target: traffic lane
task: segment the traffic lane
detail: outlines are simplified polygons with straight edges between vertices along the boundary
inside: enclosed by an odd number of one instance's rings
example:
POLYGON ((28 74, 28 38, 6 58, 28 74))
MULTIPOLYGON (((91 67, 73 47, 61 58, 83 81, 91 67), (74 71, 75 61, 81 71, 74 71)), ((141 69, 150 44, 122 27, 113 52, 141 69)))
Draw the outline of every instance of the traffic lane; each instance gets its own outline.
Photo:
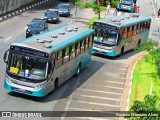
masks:
MULTIPOLYGON (((111 62, 120 64, 118 63, 121 63, 125 65, 129 65, 131 61, 135 58, 136 58, 137 55, 141 54, 141 51, 140 50, 136 50, 132 49, 133 50, 130 50, 126 52, 125 52, 120 56, 118 56, 112 57, 100 54, 92 54, 92 57, 97 60, 103 62, 105 62, 106 59, 110 61, 111 62)), ((123 68, 121 69, 125 69, 127 68, 123 68)))
POLYGON ((139 13, 145 16, 149 16, 150 17, 154 15, 151 4, 151 1, 150 0, 146 0, 144 1, 138 0, 137 3, 138 6, 140 6, 140 12, 139 13))
MULTIPOLYGON (((102 58, 98 58, 105 61, 103 66, 94 74, 90 77, 88 77, 91 71, 95 70, 96 64, 90 66, 90 70, 84 73, 80 74, 74 87, 72 94, 65 98, 58 101, 53 110, 57 110, 62 111, 66 110, 67 111, 115 111, 119 111, 120 109, 120 105, 121 99, 123 92, 125 80, 125 76, 121 77, 121 74, 126 73, 127 69, 127 65, 120 63, 114 63, 114 62, 107 59, 102 58), (113 73, 115 74, 108 75, 110 74, 105 74, 106 72, 113 73), (117 76, 120 76, 121 78, 117 78, 117 76), (113 82, 112 80, 113 77, 113 82)), ((97 59, 95 60, 92 56, 92 60, 97 61, 97 59)), ((58 119, 67 119, 62 117, 58 119)), ((114 119, 118 119, 116 118, 111 118, 114 119)))
MULTIPOLYGON (((107 68, 112 68, 114 69, 118 67, 121 68, 126 68, 126 66, 120 63, 119 64, 115 63, 116 64, 111 63, 110 61, 106 59, 106 63, 94 74, 90 77, 88 77, 89 72, 95 69, 93 68, 96 67, 96 64, 92 65, 92 68, 90 65, 90 71, 83 73, 78 77, 75 85, 74 86, 73 93, 64 99, 59 100, 59 101, 54 108, 54 110, 65 110, 82 111, 86 110, 90 111, 94 110, 105 111, 116 111, 120 110, 120 104, 121 98, 123 91, 125 80, 125 76, 122 82, 121 79, 115 77, 116 79, 117 82, 110 81, 105 73, 110 71, 111 70, 107 68), (107 82, 111 82, 111 84, 105 83, 107 82), (119 86, 116 85, 119 84, 119 86), (101 71, 106 71, 104 72, 101 71), (87 81, 86 79, 87 77, 87 81)), ((127 69, 125 70, 118 69, 114 72, 120 75, 122 73, 127 71, 127 69)), ((94 58, 91 59, 94 60, 94 58)), ((114 79, 114 76, 112 76, 113 77, 114 79)))
MULTIPOLYGON (((7 41, 13 42, 17 40, 25 38, 25 34, 27 26, 27 24, 29 24, 32 19, 37 18, 42 18, 44 14, 44 13, 46 10, 55 6, 59 3, 55 1, 51 1, 49 2, 48 2, 44 4, 33 8, 12 18, 7 20, 0 23, 0 30, 1 36, 0 34, 1 41, 3 41, 7 42, 5 41, 9 42, 7 41)), ((49 29, 50 29, 61 24, 68 23, 72 20, 72 17, 74 13, 74 7, 72 4, 73 8, 72 6, 71 15, 68 17, 60 17, 60 21, 59 24, 55 24, 49 23, 49 29)))

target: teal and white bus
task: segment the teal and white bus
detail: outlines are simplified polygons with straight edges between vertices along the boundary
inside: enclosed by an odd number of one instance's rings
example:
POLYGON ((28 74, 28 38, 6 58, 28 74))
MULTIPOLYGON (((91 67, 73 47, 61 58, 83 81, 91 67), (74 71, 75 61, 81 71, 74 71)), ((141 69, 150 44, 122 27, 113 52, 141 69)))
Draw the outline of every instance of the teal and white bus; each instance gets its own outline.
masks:
POLYGON ((4 82, 4 88, 8 90, 28 95, 41 97, 46 95, 55 89, 67 80, 74 75, 78 76, 82 68, 84 68, 91 59, 93 41, 94 31, 93 29, 86 28, 75 25, 64 24, 66 25, 59 26, 45 33, 21 40, 11 44, 10 49, 5 52, 4 56, 4 60, 7 65, 6 70, 4 82))
POLYGON ((133 0, 120 0, 120 2, 117 7, 116 9, 119 11, 125 11, 132 12, 133 10, 133 5, 134 7, 133 2, 133 0))
POLYGON ((94 22, 92 27, 95 31, 95 34, 93 48, 93 53, 104 54, 102 55, 113 56, 118 56, 129 50, 130 50, 136 47, 137 46, 138 47, 142 44, 147 41, 148 38, 151 21, 151 18, 149 17, 140 16, 140 15, 133 13, 135 14, 127 14, 119 16, 115 16, 113 17, 100 20, 94 22))

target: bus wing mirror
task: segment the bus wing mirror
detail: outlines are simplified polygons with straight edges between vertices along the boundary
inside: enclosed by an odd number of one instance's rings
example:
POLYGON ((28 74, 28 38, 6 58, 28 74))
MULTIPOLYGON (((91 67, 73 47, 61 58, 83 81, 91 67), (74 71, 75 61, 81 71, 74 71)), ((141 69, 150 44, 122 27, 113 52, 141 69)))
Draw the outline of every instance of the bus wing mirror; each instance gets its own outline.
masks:
POLYGON ((9 50, 7 50, 4 55, 3 58, 5 63, 8 63, 8 60, 9 50))

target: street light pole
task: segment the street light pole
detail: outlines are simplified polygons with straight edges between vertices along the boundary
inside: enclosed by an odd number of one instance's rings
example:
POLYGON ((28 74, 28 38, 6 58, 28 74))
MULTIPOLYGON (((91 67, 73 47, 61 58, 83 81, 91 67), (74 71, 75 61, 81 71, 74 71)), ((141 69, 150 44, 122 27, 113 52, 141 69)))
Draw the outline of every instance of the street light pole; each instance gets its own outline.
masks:
MULTIPOLYGON (((76 6, 75 12, 75 16, 74 19, 76 23, 77 10, 77 4, 76 6)), ((77 1, 76 0, 76 2, 77 2, 77 1)))

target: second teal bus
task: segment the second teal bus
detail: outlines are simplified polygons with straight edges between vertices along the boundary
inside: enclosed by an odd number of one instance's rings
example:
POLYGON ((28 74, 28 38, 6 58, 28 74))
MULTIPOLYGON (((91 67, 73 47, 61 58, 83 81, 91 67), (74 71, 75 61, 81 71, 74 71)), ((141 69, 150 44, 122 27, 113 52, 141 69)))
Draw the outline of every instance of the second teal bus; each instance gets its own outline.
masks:
POLYGON ((124 14, 126 15, 116 16, 100 20, 98 20, 94 22, 92 27, 95 31, 95 34, 93 48, 93 53, 104 54, 102 55, 111 56, 119 56, 123 54, 123 53, 141 45, 145 43, 148 39, 151 22, 151 18, 149 17, 140 16, 139 14, 124 14))

